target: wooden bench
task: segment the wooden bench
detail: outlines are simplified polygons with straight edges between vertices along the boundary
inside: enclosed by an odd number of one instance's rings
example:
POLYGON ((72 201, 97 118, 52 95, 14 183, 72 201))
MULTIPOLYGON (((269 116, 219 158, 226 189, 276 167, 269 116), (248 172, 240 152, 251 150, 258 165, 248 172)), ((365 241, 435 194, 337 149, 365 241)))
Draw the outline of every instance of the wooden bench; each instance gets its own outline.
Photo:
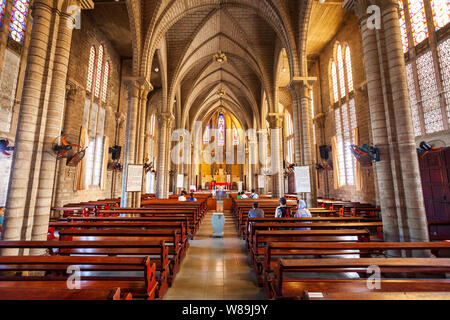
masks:
POLYGON ((64 256, 75 255, 90 256, 94 255, 101 256, 149 256, 155 268, 158 285, 157 295, 160 299, 164 295, 168 288, 168 277, 169 265, 168 248, 163 241, 71 241, 0 241, 0 249, 13 248, 23 249, 26 248, 33 248, 46 249, 50 255, 59 255, 64 256))
POLYGON ((168 246, 168 255, 170 262, 169 266, 168 281, 169 285, 172 284, 179 269, 182 257, 181 256, 181 248, 180 244, 181 240, 180 233, 175 230, 157 230, 149 229, 145 230, 117 229, 99 229, 95 230, 89 229, 77 229, 79 230, 64 229, 59 232, 59 240, 68 241, 139 241, 164 241, 166 246, 168 246))
POLYGON ((132 294, 130 293, 122 294, 120 288, 111 289, 105 288, 75 289, 44 287, 28 287, 26 282, 24 281, 21 287, 0 287, 0 300, 57 300, 132 300, 132 294))
POLYGON ((292 259, 288 260, 282 259, 278 262, 273 278, 269 280, 273 293, 272 298, 291 298, 301 296, 303 291, 314 292, 371 292, 367 285, 367 281, 359 278, 351 279, 334 279, 329 277, 343 276, 344 272, 354 272, 365 274, 370 266, 377 266, 382 275, 388 273, 392 276, 394 274, 402 275, 407 274, 416 275, 431 274, 436 277, 442 278, 413 279, 390 279, 382 278, 380 292, 385 291, 392 292, 409 290, 413 292, 418 291, 450 291, 450 279, 445 279, 445 273, 450 272, 450 259, 442 258, 374 258, 344 259, 330 258, 326 259, 292 259))
POLYGON ((66 274, 70 267, 76 267, 80 272, 80 289, 107 289, 111 290, 119 286, 124 293, 132 293, 133 297, 139 297, 147 299, 154 299, 156 294, 157 287, 157 283, 155 275, 155 264, 151 264, 149 257, 140 258, 134 257, 98 257, 76 256, 0 256, 0 270, 2 274, 0 277, 0 289, 17 287, 50 288, 66 289, 69 278, 72 274, 66 274), (5 272, 9 273, 14 272, 21 272, 22 275, 6 275, 5 272), (24 272, 32 272, 34 275, 23 275, 24 272), (131 273, 123 276, 124 273, 131 273))
MULTIPOLYGON (((385 291, 381 292, 324 292, 326 293, 318 292, 308 292, 306 289, 301 296, 296 299, 301 300, 417 300, 421 301, 426 300, 450 300, 450 292, 441 291, 433 292, 435 291, 429 292, 430 291, 422 292, 389 292, 385 291)), ((415 291, 417 285, 421 285, 416 281, 403 281, 397 290, 405 290, 400 286, 414 287, 415 291)), ((392 281, 388 281, 382 280, 383 286, 386 287, 392 283, 392 281)), ((445 285, 441 285, 442 290, 446 290, 445 285)), ((429 285, 434 286, 430 282, 429 285)))

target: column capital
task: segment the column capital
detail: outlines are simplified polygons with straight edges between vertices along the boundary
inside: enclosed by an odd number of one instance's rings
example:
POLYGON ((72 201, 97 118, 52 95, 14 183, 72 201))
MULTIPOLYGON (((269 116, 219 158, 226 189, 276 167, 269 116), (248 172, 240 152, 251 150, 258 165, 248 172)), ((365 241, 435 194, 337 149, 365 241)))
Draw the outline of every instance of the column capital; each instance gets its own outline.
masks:
POLYGON ((283 114, 279 113, 269 113, 266 118, 269 123, 270 129, 278 129, 282 127, 283 119, 283 114))
POLYGON ((163 125, 170 126, 170 125, 173 121, 175 118, 173 114, 169 112, 161 112, 156 114, 157 117, 159 122, 162 122, 163 125))
POLYGON ((62 6, 63 13, 64 12, 66 12, 67 8, 69 8, 71 6, 76 6, 80 7, 81 10, 90 10, 94 9, 94 4, 93 0, 65 0, 62 6))
POLYGON ((325 113, 320 113, 318 114, 317 114, 313 121, 314 121, 316 125, 320 128, 324 128, 325 124, 325 113))
POLYGON ((317 80, 317 77, 294 77, 288 85, 287 87, 290 92, 293 99, 305 97, 309 97, 309 92, 312 88, 314 84, 317 80))
POLYGON ((342 5, 342 8, 345 10, 353 11, 353 13, 361 20, 359 21, 366 19, 369 15, 367 12, 368 7, 374 5, 378 6, 381 9, 386 9, 392 7, 399 8, 398 0, 345 0, 342 5))
POLYGON ((145 78, 137 77, 125 77, 123 80, 128 90, 129 98, 134 97, 132 98, 137 98, 146 99, 147 96, 149 92, 153 90, 153 87, 150 82, 148 82, 145 78))

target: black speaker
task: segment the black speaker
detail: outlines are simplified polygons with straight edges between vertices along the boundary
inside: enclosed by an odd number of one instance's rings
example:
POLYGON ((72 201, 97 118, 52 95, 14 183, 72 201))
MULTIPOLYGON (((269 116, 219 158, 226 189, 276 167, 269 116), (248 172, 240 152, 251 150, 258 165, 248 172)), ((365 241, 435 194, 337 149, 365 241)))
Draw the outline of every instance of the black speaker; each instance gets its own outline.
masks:
POLYGON ((110 147, 108 152, 112 154, 112 160, 119 160, 121 155, 121 146, 119 146, 115 145, 114 147, 110 147))
POLYGON ((331 148, 330 147, 326 145, 323 145, 319 147, 320 153, 320 155, 321 159, 326 160, 330 159, 329 158, 329 153, 331 148))

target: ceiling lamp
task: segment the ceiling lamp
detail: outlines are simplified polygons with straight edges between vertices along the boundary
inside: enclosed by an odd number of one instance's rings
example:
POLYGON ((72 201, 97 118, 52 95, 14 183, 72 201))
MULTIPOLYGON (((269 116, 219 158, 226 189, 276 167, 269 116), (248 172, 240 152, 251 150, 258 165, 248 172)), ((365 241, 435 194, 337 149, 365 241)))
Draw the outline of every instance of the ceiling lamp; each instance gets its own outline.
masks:
POLYGON ((159 68, 157 67, 156 66, 154 70, 157 74, 159 72, 159 68))
POLYGON ((217 62, 222 63, 227 62, 227 58, 225 54, 225 53, 221 52, 223 51, 219 51, 213 56, 213 60, 217 62))

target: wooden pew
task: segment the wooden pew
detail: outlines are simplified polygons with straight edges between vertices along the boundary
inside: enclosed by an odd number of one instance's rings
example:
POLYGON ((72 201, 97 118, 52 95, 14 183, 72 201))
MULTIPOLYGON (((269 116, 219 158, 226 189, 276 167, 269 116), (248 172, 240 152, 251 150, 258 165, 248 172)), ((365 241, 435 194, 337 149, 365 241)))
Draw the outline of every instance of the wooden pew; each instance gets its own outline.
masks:
POLYGON ((68 241, 132 241, 164 241, 168 248, 168 255, 170 262, 169 267, 168 282, 170 286, 172 284, 179 269, 181 261, 181 250, 180 241, 181 237, 179 232, 175 230, 159 230, 149 229, 145 230, 117 229, 99 229, 95 230, 89 229, 77 229, 79 230, 64 229, 59 232, 59 240, 68 241))
MULTIPOLYGON (((318 292, 308 292, 306 289, 298 300, 417 300, 421 301, 426 300, 450 300, 450 292, 440 291, 442 292, 428 292, 386 292, 387 291, 379 292, 324 292, 326 293, 318 292)), ((401 284, 409 287, 414 286, 415 289, 418 284, 418 281, 405 281, 401 284)), ((388 281, 382 280, 382 283, 393 283, 388 281)), ((438 287, 445 291, 444 285, 438 287)), ((404 290, 400 286, 398 290, 404 290)))
POLYGON ((255 272, 258 277, 258 283, 262 284, 262 271, 260 263, 264 256, 265 252, 265 247, 272 242, 364 242, 370 240, 370 232, 367 230, 348 230, 342 229, 340 230, 285 230, 263 231, 256 231, 250 249, 250 256, 255 272))
POLYGON ((72 255, 93 256, 91 255, 108 256, 140 256, 149 257, 154 265, 158 284, 157 296, 160 298, 164 295, 168 288, 168 275, 169 267, 168 248, 163 241, 0 241, 0 249, 12 248, 23 249, 27 248, 34 249, 46 249, 50 255, 60 255, 65 256, 72 255))
POLYGON ((26 282, 24 281, 21 287, 0 287, 0 300, 57 300, 132 300, 133 296, 130 292, 123 294, 119 288, 112 289, 104 288, 76 289, 45 287, 28 287, 26 282))
POLYGON ((7 275, 3 274, 0 278, 0 289, 5 288, 19 287, 56 288, 63 289, 67 288, 68 278, 73 274, 67 274, 67 271, 70 266, 75 267, 81 272, 80 277, 80 289, 107 289, 111 290, 119 286, 123 292, 129 292, 133 294, 133 297, 140 297, 151 300, 155 298, 157 287, 157 283, 155 275, 155 264, 151 264, 149 257, 140 258, 134 257, 98 257, 76 256, 0 256, 0 271, 13 272, 32 272, 34 275, 7 275), (130 275, 124 276, 123 272, 130 272, 130 275), (143 275, 132 275, 137 272, 143 275))
POLYGON ((257 258, 258 270, 261 270, 265 292, 269 297, 271 291, 268 285, 268 279, 270 279, 275 269, 278 262, 281 258, 285 259, 289 258, 333 256, 350 256, 369 257, 373 254, 380 255, 384 255, 385 251, 392 250, 404 250, 408 251, 421 250, 428 250, 435 252, 441 249, 446 249, 450 248, 450 243, 446 242, 356 242, 352 243, 330 242, 328 243, 324 242, 320 243, 310 242, 271 242, 266 246, 264 255, 257 258))
POLYGON ((142 200, 141 205, 144 208, 159 209, 163 208, 164 210, 179 209, 193 209, 197 210, 198 217, 201 220, 207 212, 207 203, 206 199, 198 199, 198 201, 193 202, 185 201, 181 202, 177 200, 161 199, 152 199, 148 200, 142 200))
POLYGON ((81 222, 50 222, 49 227, 56 230, 77 228, 79 229, 83 228, 94 229, 146 229, 175 230, 179 232, 181 236, 180 240, 181 250, 181 255, 183 259, 189 246, 189 234, 187 230, 185 225, 181 222, 144 222, 122 221, 109 221, 91 222, 83 221, 81 222))
POLYGON ((400 275, 407 274, 416 275, 421 274, 421 279, 388 279, 382 278, 380 292, 385 291, 390 292, 407 291, 450 291, 450 279, 445 279, 445 273, 450 272, 450 259, 444 258, 376 258, 342 259, 331 258, 327 259, 281 259, 278 263, 274 276, 270 281, 270 285, 273 291, 273 298, 277 299, 284 298, 291 298, 300 296, 304 290, 311 292, 371 292, 367 285, 367 281, 359 278, 353 279, 345 279, 343 272, 356 272, 367 275, 368 266, 377 266, 382 275, 387 273, 400 275), (436 278, 422 278, 429 274, 436 278), (318 275, 311 276, 312 273, 321 275, 320 280, 318 275), (336 275, 343 279, 335 279, 336 275))

